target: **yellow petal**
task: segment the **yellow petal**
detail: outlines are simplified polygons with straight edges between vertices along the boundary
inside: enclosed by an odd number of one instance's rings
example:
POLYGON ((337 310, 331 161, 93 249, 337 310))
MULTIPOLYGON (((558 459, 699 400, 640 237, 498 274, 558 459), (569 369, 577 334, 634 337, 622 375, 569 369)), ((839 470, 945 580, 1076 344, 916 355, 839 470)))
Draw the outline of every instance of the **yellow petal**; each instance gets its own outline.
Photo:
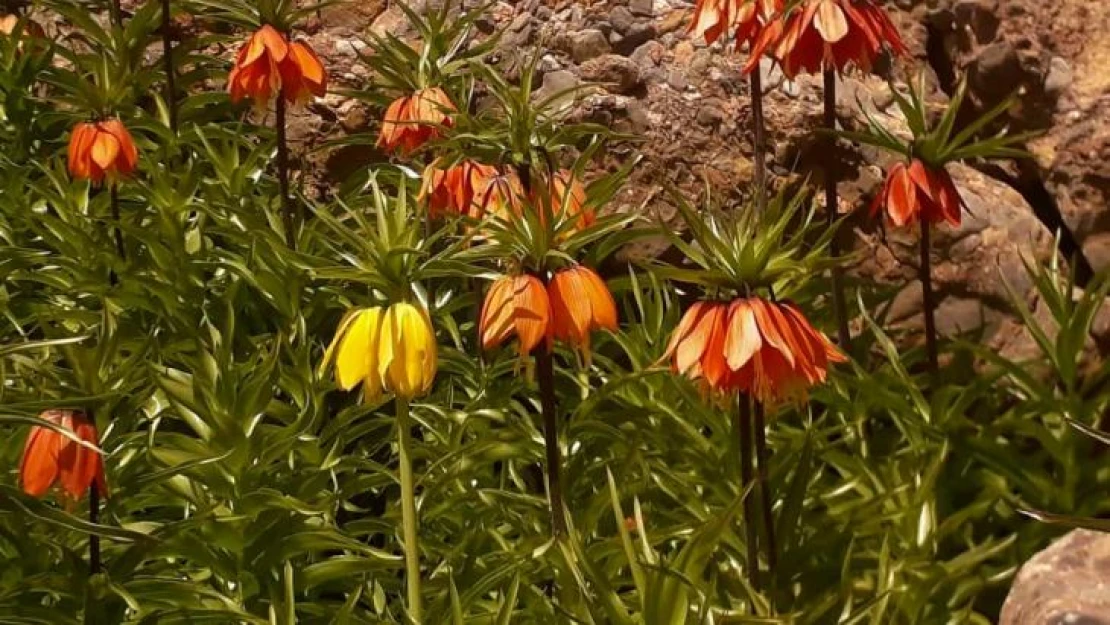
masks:
POLYGON ((355 319, 358 310, 352 310, 345 313, 339 324, 333 339, 328 346, 325 351, 318 367, 316 375, 321 378, 325 371, 330 365, 334 356, 334 353, 349 326, 355 319))
POLYGON ((365 379, 371 371, 381 320, 381 309, 376 307, 360 311, 348 328, 340 344, 337 356, 336 372, 338 385, 344 390, 349 390, 365 379))
POLYGON ((386 388, 401 398, 410 399, 430 388, 437 367, 435 339, 427 313, 411 304, 401 303, 389 307, 383 328, 378 367, 386 388))

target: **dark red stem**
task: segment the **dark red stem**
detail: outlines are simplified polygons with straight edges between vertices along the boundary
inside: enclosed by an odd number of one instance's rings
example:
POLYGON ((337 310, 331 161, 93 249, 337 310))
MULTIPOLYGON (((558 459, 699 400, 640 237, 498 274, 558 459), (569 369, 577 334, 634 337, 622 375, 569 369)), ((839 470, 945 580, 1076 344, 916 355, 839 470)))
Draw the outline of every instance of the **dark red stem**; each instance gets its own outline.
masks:
MULTIPOLYGON (((843 284, 843 270, 837 266, 832 269, 832 297, 834 311, 837 323, 838 339, 841 349, 847 352, 851 352, 851 338, 848 322, 848 317, 843 284)), ((824 75, 824 125, 831 132, 836 131, 836 73, 832 70, 825 70, 824 75)), ((830 228, 836 228, 838 215, 837 181, 833 166, 827 166, 824 173, 827 217, 830 228)), ((830 244, 830 253, 835 257, 841 253, 838 238, 839 232, 834 232, 830 244)), ((830 148, 835 147, 835 137, 829 139, 830 148)), ((831 148, 827 159, 834 159, 831 148)))
POLYGON ((278 91, 276 100, 277 162, 278 170, 279 192, 281 196, 281 206, 286 243, 291 249, 296 249, 295 216, 289 192, 289 174, 288 149, 286 131, 286 105, 283 95, 278 91))

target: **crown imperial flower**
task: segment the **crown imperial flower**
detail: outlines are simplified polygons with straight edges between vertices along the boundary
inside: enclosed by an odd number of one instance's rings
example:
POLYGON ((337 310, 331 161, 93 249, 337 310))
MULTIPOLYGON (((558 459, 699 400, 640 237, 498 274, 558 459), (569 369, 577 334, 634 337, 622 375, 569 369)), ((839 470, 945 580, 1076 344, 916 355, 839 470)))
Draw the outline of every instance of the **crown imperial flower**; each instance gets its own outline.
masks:
POLYGON ((445 92, 441 88, 434 87, 419 90, 411 95, 396 99, 388 107, 385 113, 376 146, 388 152, 411 153, 429 141, 439 137, 442 127, 450 127, 453 123, 451 116, 457 109, 445 92))
POLYGON ((138 161, 138 151, 130 134, 121 121, 117 119, 108 119, 94 122, 81 122, 74 127, 68 148, 68 169, 73 178, 90 180, 96 185, 107 179, 111 185, 130 175, 136 169, 138 161))
POLYGON ((24 492, 35 497, 41 497, 57 483, 64 494, 76 502, 95 484, 101 494, 107 494, 107 489, 102 458, 97 449, 99 435, 95 427, 82 412, 71 410, 49 410, 42 413, 39 417, 71 432, 74 438, 66 436, 55 429, 44 426, 33 426, 27 438, 20 467, 20 478, 24 492))
POLYGON ((884 210, 892 223, 899 227, 920 222, 935 224, 943 221, 953 226, 960 226, 962 200, 956 187, 945 168, 931 168, 918 159, 914 159, 908 164, 900 162, 891 167, 880 193, 872 200, 871 211, 872 217, 884 210))
POLYGON ((794 11, 777 19, 773 27, 764 28, 752 45, 752 53, 744 69, 750 73, 758 66, 759 58, 768 52, 779 61, 786 76, 792 79, 801 73, 818 73, 829 68, 842 73, 850 64, 868 72, 885 46, 898 55, 905 55, 907 50, 896 28, 885 11, 870 0, 804 0, 794 11))
POLYGON ((484 301, 479 320, 479 331, 484 349, 489 349, 507 340, 515 334, 520 342, 520 352, 522 356, 530 353, 545 336, 549 342, 559 340, 583 352, 588 358, 591 332, 603 329, 615 331, 618 325, 615 302, 605 282, 592 270, 581 264, 555 273, 546 287, 540 279, 534 276, 504 277, 495 282, 484 301))
POLYGON ((768 301, 757 297, 735 299, 731 302, 696 302, 684 315, 670 340, 665 357, 671 360, 672 371, 704 383, 709 390, 716 392, 745 392, 764 402, 773 402, 804 396, 809 387, 825 381, 829 363, 846 361, 842 353, 820 332, 813 327, 792 303, 768 301))
POLYGON ((330 365, 334 358, 336 382, 341 389, 350 391, 361 383, 364 401, 376 401, 385 391, 406 400, 425 394, 431 387, 437 371, 437 346, 433 327, 426 311, 410 303, 398 303, 387 307, 371 307, 350 312, 342 321, 331 344, 325 352, 323 366, 330 365))
POLYGON ((267 24, 254 33, 238 51, 234 65, 229 75, 228 86, 232 101, 237 102, 250 97, 258 108, 264 108, 278 92, 289 102, 302 104, 315 96, 320 97, 326 93, 327 74, 320 60, 307 44, 299 41, 290 43, 286 36, 267 24))

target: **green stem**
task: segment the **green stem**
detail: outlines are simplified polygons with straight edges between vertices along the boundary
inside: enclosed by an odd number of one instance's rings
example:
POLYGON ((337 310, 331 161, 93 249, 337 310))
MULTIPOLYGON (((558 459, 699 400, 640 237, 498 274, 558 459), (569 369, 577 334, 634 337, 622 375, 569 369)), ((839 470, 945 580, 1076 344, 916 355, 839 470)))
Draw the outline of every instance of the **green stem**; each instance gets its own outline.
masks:
MULTIPOLYGON (((753 448, 751 402, 747 395, 738 392, 738 409, 735 414, 734 428, 738 431, 738 441, 740 448, 741 470, 741 485, 742 489, 753 485, 753 472, 754 459, 753 448)), ((754 495, 754 491, 749 491, 744 498, 743 507, 746 538, 748 579, 753 588, 758 591, 760 587, 757 525, 754 495)))
MULTIPOLYGON (((837 323, 838 339, 841 349, 850 354, 851 348, 851 337, 848 324, 848 317, 843 284, 843 269, 835 265, 832 270, 832 300, 837 323)), ((824 71, 824 125, 831 133, 836 131, 836 74, 832 69, 824 71)), ((837 228, 838 197, 837 182, 832 166, 826 166, 824 174, 827 218, 830 229, 837 228)), ((834 233, 830 241, 830 254, 835 257, 840 255, 838 231, 834 233)), ((830 149, 835 146, 836 138, 829 138, 830 149)), ((831 160, 835 158, 831 153, 827 158, 831 160)))
POLYGON ((406 584, 409 615, 413 622, 419 625, 423 619, 420 563, 418 537, 418 520, 416 506, 411 454, 412 441, 411 436, 412 425, 409 402, 398 397, 396 401, 402 509, 403 545, 405 562, 406 584))

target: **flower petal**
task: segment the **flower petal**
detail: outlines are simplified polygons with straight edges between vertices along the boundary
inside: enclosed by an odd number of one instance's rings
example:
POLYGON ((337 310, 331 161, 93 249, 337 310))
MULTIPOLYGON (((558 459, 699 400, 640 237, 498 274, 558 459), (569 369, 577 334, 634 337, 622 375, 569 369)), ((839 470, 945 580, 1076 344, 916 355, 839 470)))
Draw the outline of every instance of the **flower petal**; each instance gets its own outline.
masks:
POLYGON ((849 34, 849 24, 844 12, 835 0, 818 0, 813 22, 814 26, 824 40, 829 43, 839 42, 849 34))
POLYGON ((547 292, 540 280, 533 276, 518 276, 513 282, 512 304, 514 325, 520 344, 520 352, 522 356, 531 352, 550 332, 551 308, 547 292))
POLYGON ((375 307, 359 311, 343 334, 336 358, 336 373, 338 386, 348 392, 361 382, 375 369, 374 364, 382 322, 382 309, 375 307))
POLYGON ((744 367, 759 350, 763 343, 758 325, 751 305, 747 300, 739 299, 731 303, 728 324, 728 329, 725 340, 724 349, 727 356, 727 362, 730 369, 737 371, 744 367))
POLYGON ((58 477, 58 458, 62 435, 46 427, 33 426, 26 441, 20 467, 20 477, 24 492, 35 497, 40 497, 48 491, 58 477))

